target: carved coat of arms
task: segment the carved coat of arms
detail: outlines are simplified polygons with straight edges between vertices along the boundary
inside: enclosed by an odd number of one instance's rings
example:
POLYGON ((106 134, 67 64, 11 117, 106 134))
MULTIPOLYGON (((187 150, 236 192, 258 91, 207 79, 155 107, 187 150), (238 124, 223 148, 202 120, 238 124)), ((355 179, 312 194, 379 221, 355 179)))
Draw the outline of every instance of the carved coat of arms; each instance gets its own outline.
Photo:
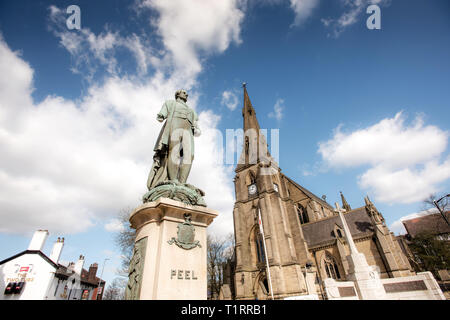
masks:
POLYGON ((201 246, 198 240, 194 240, 195 238, 195 229, 191 222, 191 214, 184 214, 185 222, 178 224, 177 239, 173 236, 171 240, 167 241, 170 245, 174 243, 179 247, 188 250, 197 247, 201 247, 201 246))

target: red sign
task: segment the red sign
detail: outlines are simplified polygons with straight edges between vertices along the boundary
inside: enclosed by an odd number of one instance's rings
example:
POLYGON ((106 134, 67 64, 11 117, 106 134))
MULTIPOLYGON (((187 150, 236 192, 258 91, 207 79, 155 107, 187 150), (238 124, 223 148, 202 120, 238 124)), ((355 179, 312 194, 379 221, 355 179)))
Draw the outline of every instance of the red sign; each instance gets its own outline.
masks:
POLYGON ((29 271, 29 267, 21 267, 19 271, 20 272, 28 272, 29 271))

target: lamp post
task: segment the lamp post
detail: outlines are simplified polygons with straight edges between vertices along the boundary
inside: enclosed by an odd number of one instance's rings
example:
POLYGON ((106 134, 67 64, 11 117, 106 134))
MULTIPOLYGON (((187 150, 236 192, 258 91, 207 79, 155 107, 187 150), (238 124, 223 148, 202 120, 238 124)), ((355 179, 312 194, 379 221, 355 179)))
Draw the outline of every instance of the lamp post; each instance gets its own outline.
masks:
MULTIPOLYGON (((108 258, 107 257, 104 261, 103 268, 102 266, 102 271, 100 276, 97 290, 97 295, 96 300, 98 300, 99 295, 99 291, 103 275, 104 268, 107 260, 111 260, 108 258)), ((102 288, 102 292, 103 294, 103 290, 102 288)))
POLYGON ((441 207, 437 204, 445 198, 450 197, 450 194, 448 194, 444 196, 438 200, 433 200, 434 205, 436 206, 443 218, 446 222, 449 226, 450 224, 448 220, 445 215, 445 212, 440 208, 441 207))

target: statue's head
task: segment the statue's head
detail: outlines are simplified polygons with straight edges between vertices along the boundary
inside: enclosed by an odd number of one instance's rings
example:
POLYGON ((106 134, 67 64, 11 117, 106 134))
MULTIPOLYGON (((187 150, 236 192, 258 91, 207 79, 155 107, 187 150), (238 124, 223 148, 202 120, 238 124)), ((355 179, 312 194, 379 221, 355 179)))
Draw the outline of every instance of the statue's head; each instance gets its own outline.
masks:
POLYGON ((187 94, 186 90, 180 89, 181 90, 177 90, 175 94, 175 99, 181 98, 179 99, 181 99, 185 102, 186 102, 188 98, 188 94, 187 94))

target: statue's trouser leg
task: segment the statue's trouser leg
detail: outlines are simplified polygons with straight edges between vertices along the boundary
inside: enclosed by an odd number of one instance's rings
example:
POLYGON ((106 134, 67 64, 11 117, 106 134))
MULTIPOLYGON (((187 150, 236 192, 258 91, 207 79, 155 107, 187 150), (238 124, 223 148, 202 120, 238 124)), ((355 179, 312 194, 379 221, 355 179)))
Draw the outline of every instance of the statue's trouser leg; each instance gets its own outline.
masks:
POLYGON ((172 133, 171 140, 169 146, 168 168, 168 172, 169 180, 173 180, 178 181, 178 176, 179 168, 181 160, 181 151, 182 145, 181 143, 182 135, 177 134, 178 129, 177 131, 176 129, 173 135, 172 133))
POLYGON ((171 139, 169 147, 168 171, 169 179, 178 181, 182 183, 185 183, 191 169, 193 156, 191 141, 192 137, 192 131, 190 122, 184 119, 173 118, 173 128, 175 128, 171 134, 171 139), (183 149, 183 157, 181 157, 181 149, 183 149))
POLYGON ((188 177, 192 166, 193 156, 192 150, 192 146, 190 144, 190 140, 192 139, 188 138, 190 139, 183 139, 183 160, 180 168, 179 175, 179 182, 184 183, 186 183, 188 177), (187 140, 188 142, 185 141, 187 140))

